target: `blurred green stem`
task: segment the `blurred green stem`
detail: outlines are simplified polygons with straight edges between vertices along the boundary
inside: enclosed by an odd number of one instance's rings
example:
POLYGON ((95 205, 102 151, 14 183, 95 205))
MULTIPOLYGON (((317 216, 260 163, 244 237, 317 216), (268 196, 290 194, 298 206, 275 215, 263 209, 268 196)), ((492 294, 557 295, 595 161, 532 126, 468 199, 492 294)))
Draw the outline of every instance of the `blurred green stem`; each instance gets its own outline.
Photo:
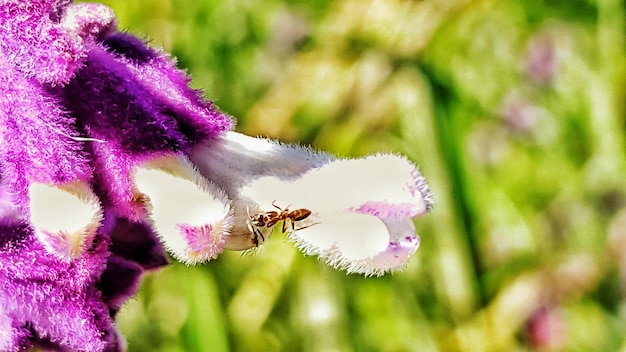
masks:
POLYGON ((471 267, 467 269, 472 272, 475 285, 477 304, 481 307, 487 304, 484 289, 481 281, 482 273, 482 264, 479 246, 480 242, 473 230, 472 218, 467 205, 471 200, 464 186, 471 183, 466 180, 466 174, 463 167, 461 147, 463 149, 464 134, 467 129, 461 120, 462 114, 456 113, 452 111, 458 104, 452 94, 446 86, 437 82, 435 77, 430 75, 435 109, 434 118, 435 128, 440 149, 444 157, 450 178, 451 194, 455 201, 451 202, 457 217, 461 231, 467 235, 458 239, 465 241, 463 248, 467 248, 469 258, 471 262, 471 267))

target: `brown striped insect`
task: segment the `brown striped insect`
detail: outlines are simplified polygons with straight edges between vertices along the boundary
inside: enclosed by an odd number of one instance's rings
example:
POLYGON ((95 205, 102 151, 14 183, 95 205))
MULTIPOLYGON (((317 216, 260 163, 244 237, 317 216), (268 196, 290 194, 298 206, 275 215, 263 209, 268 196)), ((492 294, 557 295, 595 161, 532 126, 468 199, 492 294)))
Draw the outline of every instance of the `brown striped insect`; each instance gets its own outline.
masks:
POLYGON ((260 237, 264 242, 265 238, 260 229, 264 227, 268 229, 276 225, 279 221, 283 221, 282 230, 284 234, 287 230, 290 223, 293 232, 299 230, 315 225, 316 223, 301 227, 296 228, 296 222, 301 221, 309 217, 312 213, 310 209, 303 208, 290 211, 288 206, 284 209, 275 204, 273 200, 272 205, 279 211, 272 211, 262 212, 249 217, 250 222, 249 223, 251 231, 255 234, 255 239, 252 239, 257 246, 259 242, 258 237, 260 237))

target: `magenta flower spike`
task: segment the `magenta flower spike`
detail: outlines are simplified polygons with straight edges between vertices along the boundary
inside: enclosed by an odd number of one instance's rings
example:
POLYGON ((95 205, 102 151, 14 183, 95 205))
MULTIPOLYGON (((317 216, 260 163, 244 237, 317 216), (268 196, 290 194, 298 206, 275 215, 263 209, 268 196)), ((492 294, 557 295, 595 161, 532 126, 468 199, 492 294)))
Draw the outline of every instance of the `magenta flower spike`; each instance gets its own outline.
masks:
POLYGON ((136 187, 131 176, 133 169, 154 158, 166 156, 181 157, 198 141, 216 136, 232 128, 233 120, 186 86, 189 80, 165 54, 149 48, 139 39, 117 31, 113 12, 105 6, 97 4, 73 4, 69 1, 49 0, 45 1, 1 0, 0 6, 0 167, 0 351, 16 351, 38 346, 46 349, 68 351, 125 351, 123 338, 116 331, 114 317, 125 301, 136 292, 141 275, 146 271, 166 265, 167 259, 149 216, 149 200, 136 187))
POLYGON ((316 255, 340 270, 367 275, 380 275, 403 268, 420 244, 412 220, 432 208, 432 196, 416 165, 397 155, 377 155, 359 159, 338 159, 330 155, 233 132, 234 120, 187 86, 190 81, 170 57, 133 36, 117 30, 115 16, 109 7, 93 3, 74 4, 68 0, 0 0, 0 229, 0 351, 20 351, 34 347, 62 351, 125 351, 125 341, 115 328, 115 316, 126 300, 136 293, 142 273, 167 265, 165 250, 182 263, 195 264, 216 258, 223 250, 244 250, 264 244, 273 228, 281 228, 304 254, 316 255))

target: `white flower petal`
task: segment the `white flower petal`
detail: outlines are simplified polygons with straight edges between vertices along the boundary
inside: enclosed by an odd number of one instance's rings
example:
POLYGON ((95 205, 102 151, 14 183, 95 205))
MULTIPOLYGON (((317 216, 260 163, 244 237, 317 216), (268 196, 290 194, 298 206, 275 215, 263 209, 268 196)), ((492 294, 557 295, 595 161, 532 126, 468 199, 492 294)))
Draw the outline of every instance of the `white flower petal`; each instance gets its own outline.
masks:
POLYGON ((268 175, 283 178, 297 177, 312 168, 320 166, 335 158, 330 155, 314 151, 308 148, 280 143, 269 139, 251 137, 235 132, 226 132, 217 137, 195 146, 191 154, 190 159, 202 174, 223 189, 232 200, 238 197, 240 187, 259 177, 268 175))
POLYGON ((91 247, 91 241, 100 225, 102 218, 102 211, 98 200, 86 183, 78 181, 57 187, 38 183, 31 184, 29 188, 31 222, 35 229, 35 233, 40 241, 49 252, 64 260, 69 261, 81 256, 87 248, 91 247))
POLYGON ((225 238, 232 224, 232 217, 229 200, 222 191, 202 178, 184 158, 167 157, 153 161, 144 168, 138 168, 135 174, 135 180, 138 190, 149 197, 151 208, 151 217, 155 227, 165 246, 177 260, 192 264, 215 258, 223 249, 225 238))
POLYGON ((405 159, 392 155, 379 155, 362 159, 346 160, 337 160, 311 170, 298 179, 286 180, 270 176, 257 178, 242 188, 241 192, 250 203, 256 203, 262 211, 277 211, 276 207, 290 211, 302 208, 310 210, 313 215, 297 224, 296 228, 306 226, 313 221, 320 223, 291 234, 290 238, 307 254, 318 255, 334 267, 369 275, 379 275, 402 268, 419 247, 419 239, 411 218, 427 212, 432 205, 432 195, 417 168, 405 159))
POLYGON ((402 205, 409 208, 409 216, 414 217, 424 213, 429 209, 430 193, 420 182, 423 178, 415 166, 406 159, 395 155, 387 155, 381 154, 358 159, 349 159, 337 160, 318 168, 312 169, 297 182, 298 188, 306 190, 315 190, 325 186, 333 196, 325 198, 331 201, 334 208, 348 209, 369 203, 384 203, 392 205, 402 205))
POLYGON ((345 260, 353 261, 367 259, 385 250, 389 241, 389 235, 383 222, 372 216, 346 212, 337 216, 320 218, 320 223, 301 230, 290 232, 289 237, 307 254, 323 255, 329 252, 338 251, 345 260))
POLYGON ((312 225, 303 223, 296 227, 296 231, 290 231, 288 236, 306 255, 317 255, 335 268, 347 270, 348 273, 359 273, 368 276, 374 275, 379 276, 387 272, 398 270, 406 266, 407 261, 416 251, 419 246, 420 240, 415 231, 413 223, 410 219, 380 219, 373 216, 355 213, 345 213, 334 217, 324 216, 316 217, 314 221, 320 221, 312 225), (297 230, 303 226, 310 226, 303 229, 297 230))
POLYGON ((336 160, 309 171, 298 179, 292 180, 269 176, 259 177, 242 187, 241 194, 254 201, 263 209, 270 209, 272 201, 285 206, 291 204, 291 208, 302 207, 320 211, 327 209, 353 210, 383 217, 413 217, 426 213, 432 206, 432 196, 423 178, 415 166, 404 158, 393 155, 377 155, 359 159, 336 160))
MULTIPOLYGON (((432 208, 433 198, 424 178, 415 165, 405 158, 397 155, 382 154, 356 159, 337 159, 327 154, 314 152, 305 148, 280 144, 266 139, 253 138, 232 132, 197 146, 190 157, 203 175, 223 188, 233 202, 235 220, 230 237, 238 241, 230 241, 232 249, 243 249, 260 244, 266 239, 270 229, 265 225, 253 226, 263 214, 281 220, 273 226, 283 226, 283 221, 300 208, 312 211, 309 217, 294 224, 295 230, 289 236, 305 253, 318 255, 333 266, 368 275, 378 275, 401 268, 419 246, 419 239, 411 219, 427 212, 432 208)), ((291 230, 291 220, 287 220, 287 230, 291 230)))

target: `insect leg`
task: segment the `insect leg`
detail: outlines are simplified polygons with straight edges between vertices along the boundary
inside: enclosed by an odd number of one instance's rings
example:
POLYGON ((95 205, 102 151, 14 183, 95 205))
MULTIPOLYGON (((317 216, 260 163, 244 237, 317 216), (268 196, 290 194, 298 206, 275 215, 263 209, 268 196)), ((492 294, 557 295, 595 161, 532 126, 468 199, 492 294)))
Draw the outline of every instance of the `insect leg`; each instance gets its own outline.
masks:
POLYGON ((297 231, 305 229, 318 224, 321 224, 321 222, 317 222, 304 226, 300 227, 296 229, 295 228, 294 226, 294 231, 297 231))

